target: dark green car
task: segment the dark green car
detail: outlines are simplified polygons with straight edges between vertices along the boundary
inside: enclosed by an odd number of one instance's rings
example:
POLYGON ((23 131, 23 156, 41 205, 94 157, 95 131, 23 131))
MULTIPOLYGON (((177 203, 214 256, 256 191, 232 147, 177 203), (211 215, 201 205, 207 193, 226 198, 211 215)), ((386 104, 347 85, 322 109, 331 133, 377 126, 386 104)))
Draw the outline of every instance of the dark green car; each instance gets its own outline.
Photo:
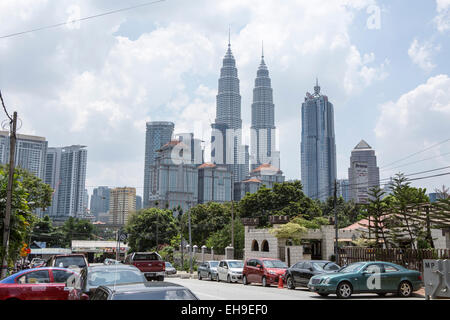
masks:
POLYGON ((382 297, 387 293, 396 293, 403 297, 409 297, 413 292, 418 290, 423 287, 422 277, 420 272, 407 269, 401 266, 392 263, 375 261, 369 262, 359 262, 351 264, 342 268, 335 273, 318 275, 311 278, 308 284, 310 291, 316 292, 322 296, 327 296, 330 294, 335 294, 340 298, 348 298, 354 293, 376 293, 382 297))

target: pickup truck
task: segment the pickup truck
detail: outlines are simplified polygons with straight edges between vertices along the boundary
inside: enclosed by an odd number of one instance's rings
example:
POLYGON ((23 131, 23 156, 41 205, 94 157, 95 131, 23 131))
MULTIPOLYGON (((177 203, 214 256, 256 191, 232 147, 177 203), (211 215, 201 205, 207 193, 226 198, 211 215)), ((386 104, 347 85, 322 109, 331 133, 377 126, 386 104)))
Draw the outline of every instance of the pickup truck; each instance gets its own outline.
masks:
POLYGON ((128 255, 125 259, 124 264, 134 265, 136 267, 144 274, 147 280, 153 280, 164 281, 165 269, 165 262, 158 253, 154 252, 136 252, 128 255))

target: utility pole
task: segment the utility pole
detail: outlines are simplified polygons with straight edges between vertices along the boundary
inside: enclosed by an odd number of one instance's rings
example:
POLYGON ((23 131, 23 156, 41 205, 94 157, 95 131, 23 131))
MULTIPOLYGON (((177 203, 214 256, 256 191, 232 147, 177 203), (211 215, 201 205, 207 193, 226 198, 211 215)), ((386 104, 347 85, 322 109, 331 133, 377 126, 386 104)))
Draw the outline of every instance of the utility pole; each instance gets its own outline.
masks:
MULTIPOLYGON (((9 171, 7 191, 7 195, 5 213, 3 224, 3 243, 4 253, 2 259, 1 270, 1 274, 0 278, 2 279, 6 277, 8 264, 8 253, 10 230, 10 223, 11 213, 12 197, 14 170, 15 151, 16 141, 17 112, 14 112, 11 120, 10 135, 10 156, 9 171)), ((4 108, 3 100, 2 98, 2 103, 4 108)))
POLYGON ((335 233, 335 256, 336 264, 340 265, 339 264, 338 245, 338 227, 337 208, 337 182, 335 178, 334 185, 334 213, 335 233))
POLYGON ((231 205, 231 245, 234 249, 234 202, 232 199, 231 203, 232 207, 231 205))

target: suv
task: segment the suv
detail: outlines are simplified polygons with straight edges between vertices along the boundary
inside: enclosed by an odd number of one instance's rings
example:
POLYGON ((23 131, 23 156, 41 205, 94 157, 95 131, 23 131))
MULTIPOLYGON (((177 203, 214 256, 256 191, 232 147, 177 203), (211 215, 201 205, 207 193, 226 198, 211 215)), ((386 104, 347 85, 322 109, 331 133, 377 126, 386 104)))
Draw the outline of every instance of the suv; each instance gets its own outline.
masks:
POLYGON ((128 255, 125 259, 124 264, 134 265, 136 267, 143 273, 148 280, 153 280, 164 281, 165 271, 165 262, 157 252, 136 252, 128 255))
POLYGON ((69 254, 65 255, 55 255, 53 256, 47 261, 46 266, 49 267, 57 267, 68 268, 73 269, 79 272, 81 268, 82 269, 88 266, 89 266, 88 262, 86 258, 83 254, 69 254))
POLYGON ((272 284, 278 284, 280 276, 284 280, 284 275, 288 267, 285 263, 280 260, 276 259, 266 258, 259 258, 255 259, 247 259, 244 265, 243 272, 243 284, 246 285, 252 283, 262 283, 263 287, 269 286, 272 284))

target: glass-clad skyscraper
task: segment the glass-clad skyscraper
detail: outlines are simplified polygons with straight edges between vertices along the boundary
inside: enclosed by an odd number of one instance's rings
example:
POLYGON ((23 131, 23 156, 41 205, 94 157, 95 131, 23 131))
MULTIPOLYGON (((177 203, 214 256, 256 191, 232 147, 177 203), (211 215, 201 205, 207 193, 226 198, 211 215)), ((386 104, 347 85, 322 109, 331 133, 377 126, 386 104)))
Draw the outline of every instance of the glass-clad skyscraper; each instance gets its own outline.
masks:
POLYGON ((302 108, 301 160, 301 179, 304 189, 306 195, 314 199, 319 199, 323 201, 333 195, 334 184, 336 177, 336 151, 334 125, 334 117, 333 104, 328 101, 328 97, 320 93, 320 87, 317 81, 314 90, 314 94, 307 93, 302 108))
POLYGON ((157 151, 163 146, 171 141, 174 129, 174 122, 156 121, 151 122, 147 122, 146 127, 145 161, 144 168, 144 180, 143 205, 146 209, 149 205, 149 199, 152 173, 151 172, 151 167, 155 164, 155 160, 157 155, 157 151))

